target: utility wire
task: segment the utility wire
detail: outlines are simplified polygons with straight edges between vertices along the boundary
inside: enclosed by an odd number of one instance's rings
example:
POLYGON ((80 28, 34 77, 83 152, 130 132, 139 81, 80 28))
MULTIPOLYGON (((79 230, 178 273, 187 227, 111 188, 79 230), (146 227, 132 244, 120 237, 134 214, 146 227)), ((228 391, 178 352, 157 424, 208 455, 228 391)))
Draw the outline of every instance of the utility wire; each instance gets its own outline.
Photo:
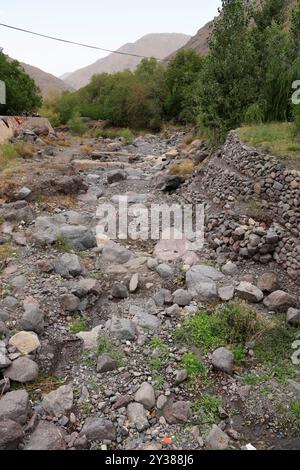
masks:
MULTIPOLYGON (((117 54, 126 56, 130 56, 140 58, 150 59, 154 57, 133 54, 119 51, 115 51, 95 46, 76 42, 43 34, 24 29, 9 25, 1 23, 0 22, 0 26, 22 32, 41 37, 53 40, 60 42, 83 47, 102 51, 114 54, 117 54)), ((160 61, 161 59, 156 58, 156 60, 160 61)))

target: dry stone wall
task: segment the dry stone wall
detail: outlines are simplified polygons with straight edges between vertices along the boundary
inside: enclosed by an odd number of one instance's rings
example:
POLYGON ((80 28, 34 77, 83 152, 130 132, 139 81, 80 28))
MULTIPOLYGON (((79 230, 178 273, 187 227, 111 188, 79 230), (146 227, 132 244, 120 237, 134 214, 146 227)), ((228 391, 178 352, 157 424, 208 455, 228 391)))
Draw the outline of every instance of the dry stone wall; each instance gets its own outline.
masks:
POLYGON ((245 258, 252 258, 263 263, 267 263, 273 259, 284 267, 292 279, 300 284, 300 171, 289 169, 277 158, 262 152, 241 142, 237 132, 231 131, 221 151, 213 156, 206 167, 202 171, 201 184, 214 203, 223 205, 229 212, 224 216, 210 216, 208 222, 208 237, 211 243, 219 247, 220 252, 226 248, 235 253, 236 257, 245 258), (240 204, 255 206, 256 202, 258 208, 256 220, 243 219, 233 216, 240 204), (232 208, 232 217, 229 216, 232 208))

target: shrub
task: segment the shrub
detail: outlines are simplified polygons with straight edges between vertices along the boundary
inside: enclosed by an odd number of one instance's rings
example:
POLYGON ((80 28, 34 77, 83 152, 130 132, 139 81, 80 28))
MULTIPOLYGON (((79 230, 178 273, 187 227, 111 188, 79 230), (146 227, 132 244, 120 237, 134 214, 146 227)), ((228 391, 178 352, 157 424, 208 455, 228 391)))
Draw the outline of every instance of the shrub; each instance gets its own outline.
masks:
POLYGON ((73 135, 81 136, 87 131, 87 127, 82 120, 79 112, 74 112, 73 116, 72 117, 68 122, 68 125, 70 130, 73 135))
POLYGON ((19 156, 23 158, 29 158, 33 156, 34 152, 34 148, 32 144, 27 142, 22 141, 18 141, 14 146, 15 149, 18 155, 19 156))
POLYGON ((254 124, 260 124, 263 122, 264 118, 264 113, 260 104, 256 103, 249 106, 245 114, 245 118, 244 119, 245 123, 249 125, 254 124))
POLYGON ((192 377, 196 375, 200 375, 200 377, 205 378, 207 375, 207 369, 204 363, 197 358, 194 353, 186 353, 182 358, 181 364, 182 368, 186 369, 190 377, 191 376, 192 377))
POLYGON ((18 155, 16 151, 16 150, 12 144, 4 144, 0 145, 0 170, 2 170, 6 167, 11 164, 18 155))

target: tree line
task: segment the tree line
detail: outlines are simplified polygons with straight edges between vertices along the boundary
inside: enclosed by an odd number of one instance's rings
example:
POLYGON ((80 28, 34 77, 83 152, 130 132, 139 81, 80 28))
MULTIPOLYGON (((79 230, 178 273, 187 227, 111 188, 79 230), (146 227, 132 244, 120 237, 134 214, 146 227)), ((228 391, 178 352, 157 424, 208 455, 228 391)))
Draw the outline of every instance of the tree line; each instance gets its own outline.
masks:
MULTIPOLYGON (((44 101, 43 113, 48 116, 54 125, 68 124, 80 134, 80 118, 85 117, 110 121, 112 126, 137 129, 159 130, 164 122, 183 124, 194 123, 214 142, 221 142, 229 130, 237 127, 244 123, 261 123, 275 121, 288 121, 295 120, 300 134, 300 106, 293 105, 291 98, 294 91, 292 85, 295 80, 300 80, 300 3, 286 0, 265 0, 260 7, 257 2, 241 0, 223 0, 219 17, 214 21, 209 38, 209 52, 204 56, 199 56, 194 50, 184 50, 177 53, 175 57, 166 64, 160 63, 153 59, 144 59, 134 72, 127 70, 119 73, 95 75, 87 86, 75 92, 66 92, 60 97, 50 97, 44 101)), ((32 84, 29 107, 37 103, 37 92, 32 84)), ((17 108, 10 105, 9 110, 17 108)))

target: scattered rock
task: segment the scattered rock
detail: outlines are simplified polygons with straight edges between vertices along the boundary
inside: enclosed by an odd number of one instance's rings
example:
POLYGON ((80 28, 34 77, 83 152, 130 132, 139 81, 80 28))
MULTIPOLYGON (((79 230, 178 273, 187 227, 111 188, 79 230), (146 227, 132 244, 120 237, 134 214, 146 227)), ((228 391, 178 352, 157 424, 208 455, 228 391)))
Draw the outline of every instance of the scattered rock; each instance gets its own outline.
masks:
POLYGON ((191 415, 191 409, 190 404, 189 402, 181 401, 177 401, 179 402, 172 403, 172 402, 166 405, 163 410, 163 415, 166 420, 168 424, 175 424, 188 422, 189 419, 191 415))
POLYGON ((299 326, 300 324, 300 310, 292 308, 290 308, 287 313, 287 323, 293 326, 299 326))
POLYGON ((62 386, 45 396, 42 402, 42 406, 46 412, 50 415, 55 417, 59 417, 63 415, 67 412, 71 410, 73 406, 73 388, 69 385, 62 386))
POLYGON ((61 307, 65 312, 72 313, 78 311, 80 304, 80 299, 74 295, 72 294, 65 294, 60 297, 60 303, 61 307))
POLYGON ((138 275, 137 273, 133 275, 130 281, 129 288, 130 292, 133 293, 138 289, 139 283, 139 273, 138 275))
POLYGON ((54 266, 56 273, 62 276, 67 278, 72 277, 76 277, 83 273, 83 268, 80 262, 78 255, 66 253, 61 256, 55 261, 54 266))
POLYGON ((23 430, 19 423, 11 420, 4 420, 0 422, 0 450, 16 450, 23 439, 24 435, 23 430))
POLYGON ((232 376, 234 364, 234 356, 230 351, 225 348, 218 348, 212 355, 212 363, 214 368, 218 370, 226 373, 232 376))
POLYGON ((0 400, 0 421, 5 420, 11 420, 23 425, 25 424, 30 413, 31 409, 28 393, 24 390, 16 390, 18 391, 7 392, 0 400))
POLYGON ((173 276, 174 272, 174 268, 171 266, 167 264, 161 264, 157 266, 156 270, 160 277, 167 279, 173 276))
POLYGON ((112 422, 101 418, 95 418, 91 417, 93 418, 88 418, 85 422, 83 427, 80 433, 80 436, 86 436, 88 441, 101 441, 106 440, 115 441, 116 437, 116 430, 112 422))
POLYGON ((45 326, 44 319, 44 315, 36 304, 27 303, 24 307, 25 312, 22 317, 20 321, 20 325, 25 331, 34 332, 38 334, 43 333, 45 326))
POLYGON ((146 412, 142 404, 138 403, 130 403, 127 408, 127 413, 128 419, 131 425, 135 427, 139 432, 141 432, 149 428, 150 427, 146 414, 146 412))
POLYGON ((218 294, 220 299, 225 302, 232 300, 234 296, 235 291, 235 287, 232 285, 228 286, 220 287, 218 290, 218 294))
POLYGON ((297 303, 297 299, 289 294, 283 291, 276 291, 272 293, 266 298, 265 297, 264 304, 265 306, 272 311, 279 312, 285 312, 290 308, 296 307, 297 303))
POLYGON ((180 289, 173 293, 173 300, 174 304, 176 304, 181 307, 183 307, 187 306, 191 303, 192 299, 192 295, 188 291, 181 289, 180 289))
POLYGON ((27 443, 25 446, 25 450, 46 450, 57 451, 66 449, 65 435, 64 431, 52 423, 43 421, 38 424, 34 432, 31 434, 27 443))
POLYGON ((4 371, 3 375, 13 381, 20 383, 24 383, 33 382, 37 379, 39 371, 39 367, 35 362, 30 359, 26 357, 19 357, 4 371))
POLYGON ((116 370, 117 368, 117 364, 115 360, 107 354, 101 354, 103 355, 99 356, 97 363, 97 372, 102 373, 104 373, 116 370))
POLYGON ((234 265, 231 261, 227 262, 228 263, 222 267, 222 270, 223 274, 227 275, 232 276, 238 273, 238 268, 235 263, 234 265))
POLYGON ((11 337, 9 341, 9 345, 15 347, 20 353, 24 355, 28 355, 34 352, 39 348, 40 348, 40 342, 37 335, 35 333, 26 331, 22 331, 11 337))
POLYGON ((118 318, 117 316, 113 316, 111 320, 109 320, 106 324, 106 329, 109 330, 110 334, 114 337, 118 339, 125 340, 134 340, 136 337, 136 327, 134 322, 128 319, 122 318, 118 318))
POLYGON ((175 386, 179 385, 184 382, 188 379, 188 371, 186 369, 182 369, 182 370, 177 371, 175 379, 175 383, 174 384, 175 386))
POLYGON ((208 450, 215 450, 219 451, 228 449, 229 443, 229 437, 217 426, 215 424, 207 437, 205 441, 206 446, 208 450))
POLYGON ((155 407, 156 400, 155 397, 155 393, 153 387, 148 383, 146 382, 142 384, 142 385, 136 393, 135 396, 135 401, 143 405, 146 409, 150 410, 155 407))
POLYGON ((257 285, 259 289, 263 292, 267 293, 271 293, 278 290, 279 286, 278 276, 274 273, 266 273, 259 277, 257 285))
POLYGON ((112 292, 113 297, 117 299, 123 299, 128 298, 129 294, 127 287, 123 284, 121 283, 117 283, 113 285, 112 292))
POLYGON ((249 283, 245 282, 241 282, 237 288, 236 287, 236 292, 239 298, 240 298, 249 302, 254 303, 258 303, 262 301, 264 297, 263 292, 255 286, 249 283))

